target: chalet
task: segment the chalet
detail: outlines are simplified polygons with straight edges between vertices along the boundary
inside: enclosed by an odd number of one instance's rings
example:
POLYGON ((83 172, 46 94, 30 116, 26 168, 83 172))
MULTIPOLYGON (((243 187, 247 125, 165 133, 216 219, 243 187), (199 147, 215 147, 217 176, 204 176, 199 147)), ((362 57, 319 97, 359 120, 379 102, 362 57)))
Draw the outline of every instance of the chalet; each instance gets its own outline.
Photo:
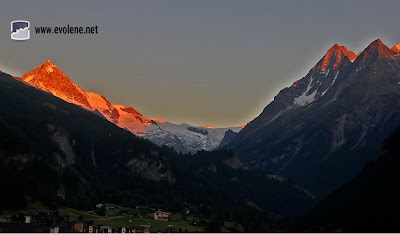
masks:
POLYGON ((154 220, 167 221, 171 221, 171 218, 172 214, 168 212, 158 211, 154 213, 154 220))
POLYGON ((4 222, 2 223, 7 222, 7 220, 4 216, 0 216, 0 222, 4 222))
POLYGON ((76 221, 72 221, 73 225, 73 228, 74 232, 79 232, 84 233, 89 231, 89 225, 90 227, 93 223, 93 221, 88 221, 78 220, 76 221))

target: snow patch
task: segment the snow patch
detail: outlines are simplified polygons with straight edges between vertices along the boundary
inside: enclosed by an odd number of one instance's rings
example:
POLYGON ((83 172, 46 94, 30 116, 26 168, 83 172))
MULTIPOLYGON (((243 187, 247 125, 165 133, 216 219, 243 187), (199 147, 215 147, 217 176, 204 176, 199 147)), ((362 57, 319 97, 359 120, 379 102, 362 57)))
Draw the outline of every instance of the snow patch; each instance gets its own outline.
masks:
POLYGON ((27 84, 28 83, 35 77, 32 75, 29 76, 24 79, 24 80, 27 84))
POLYGON ((325 75, 325 77, 327 77, 330 71, 328 68, 325 75))
POLYGON ((315 90, 312 94, 308 95, 307 94, 312 87, 311 85, 313 81, 312 77, 310 81, 306 90, 303 94, 298 97, 294 99, 294 104, 302 106, 304 106, 314 101, 315 100, 315 96, 317 92, 317 90, 315 90))
POLYGON ((338 70, 335 76, 333 81, 329 87, 324 91, 322 92, 321 97, 325 95, 325 94, 335 82, 338 76, 339 72, 339 70, 338 70))
POLYGON ((338 70, 335 77, 334 78, 333 82, 332 82, 331 86, 334 84, 338 76, 339 72, 339 70, 338 70))

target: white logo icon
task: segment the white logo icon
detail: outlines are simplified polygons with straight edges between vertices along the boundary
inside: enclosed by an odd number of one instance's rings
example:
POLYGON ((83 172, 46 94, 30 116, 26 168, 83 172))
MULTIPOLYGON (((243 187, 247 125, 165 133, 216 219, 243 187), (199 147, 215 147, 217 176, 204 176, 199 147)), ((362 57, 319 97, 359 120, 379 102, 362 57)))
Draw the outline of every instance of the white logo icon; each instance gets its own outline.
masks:
POLYGON ((11 21, 11 39, 16 40, 26 40, 30 39, 30 32, 29 27, 30 29, 30 23, 29 21, 21 20, 11 21))

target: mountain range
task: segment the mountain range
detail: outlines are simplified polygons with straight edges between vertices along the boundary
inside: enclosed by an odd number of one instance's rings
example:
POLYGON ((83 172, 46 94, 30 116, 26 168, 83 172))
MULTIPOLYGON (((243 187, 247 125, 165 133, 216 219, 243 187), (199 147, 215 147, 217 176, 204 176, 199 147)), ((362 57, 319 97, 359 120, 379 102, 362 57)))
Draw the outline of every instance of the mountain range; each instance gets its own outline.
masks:
POLYGON ((267 105, 261 114, 247 125, 225 147, 233 150, 243 162, 254 168, 267 170, 293 180, 305 186, 318 196, 324 196, 352 178, 361 171, 366 162, 372 159, 379 147, 381 141, 390 135, 400 124, 400 59, 399 44, 390 49, 379 39, 374 41, 363 51, 358 55, 344 47, 335 44, 309 72, 306 76, 293 83, 290 87, 282 89, 271 103, 267 105))
POLYGON ((118 126, 95 113, 19 81, 7 74, 1 73, 0 78, 0 174, 0 182, 8 189, 0 194, 0 210, 13 210, 25 208, 29 201, 39 201, 49 207, 55 208, 63 205, 85 210, 91 209, 98 203, 111 202, 132 207, 143 205, 179 212, 186 206, 195 206, 201 215, 211 215, 224 210, 229 213, 236 209, 257 210, 280 215, 295 214, 307 210, 315 201, 314 196, 302 186, 265 171, 253 170, 244 165, 231 150, 201 151, 196 154, 179 154, 172 148, 165 146, 161 147, 118 126))
POLYGON ((8 189, 0 195, 0 210, 24 209, 30 201, 39 201, 49 207, 69 206, 79 209, 89 209, 99 202, 111 202, 128 206, 143 205, 181 212, 186 207, 196 207, 199 215, 214 216, 218 214, 234 222, 241 220, 249 226, 247 231, 269 231, 274 224, 265 219, 271 213, 285 216, 303 214, 294 219, 293 231, 366 231, 395 230, 396 213, 399 206, 396 168, 398 159, 400 131, 400 43, 389 49, 379 38, 357 55, 343 46, 335 44, 305 76, 279 92, 258 117, 239 128, 214 129, 210 126, 197 127, 186 124, 176 125, 160 119, 145 117, 133 108, 112 104, 103 96, 83 90, 49 60, 20 78, 0 72, 0 181, 8 189), (258 214, 254 220, 250 214, 258 214))
POLYGON ((176 151, 184 153, 195 153, 200 150, 212 150, 218 147, 227 131, 229 130, 237 132, 241 131, 241 127, 221 128, 214 128, 210 126, 204 126, 198 127, 187 124, 176 124, 170 123, 158 118, 151 118, 145 117, 133 108, 110 103, 105 97, 99 94, 91 92, 87 92, 78 86, 55 65, 51 61, 47 61, 34 70, 23 75, 20 80, 27 84, 46 92, 48 92, 59 98, 71 103, 75 104, 104 118, 120 127, 125 129, 133 133, 138 136, 148 139, 161 146, 166 145, 174 148, 176 151))

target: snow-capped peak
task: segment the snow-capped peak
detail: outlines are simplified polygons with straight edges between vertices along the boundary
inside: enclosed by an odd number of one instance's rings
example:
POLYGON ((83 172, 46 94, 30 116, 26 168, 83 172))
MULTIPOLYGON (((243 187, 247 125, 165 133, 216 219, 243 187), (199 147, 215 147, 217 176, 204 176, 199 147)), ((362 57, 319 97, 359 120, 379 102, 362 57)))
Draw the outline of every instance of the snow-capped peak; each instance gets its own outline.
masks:
POLYGON ((322 59, 316 64, 312 70, 316 70, 325 71, 328 69, 335 71, 339 69, 340 64, 342 64, 344 59, 345 60, 349 60, 347 61, 352 62, 357 58, 357 55, 352 51, 348 50, 345 46, 341 46, 337 44, 336 44, 330 48, 322 59))
POLYGON ((214 128, 208 125, 200 127, 197 127, 186 124, 176 125, 158 118, 149 118, 145 117, 133 108, 110 103, 105 97, 99 94, 83 90, 59 69, 49 60, 34 70, 24 75, 21 79, 24 83, 50 93, 70 103, 76 104, 83 108, 96 114, 101 115, 109 121, 139 136, 145 137, 150 140, 159 145, 166 145, 171 146, 182 152, 195 152, 199 150, 210 150, 216 148, 222 140, 226 131, 230 129, 236 132, 240 131, 240 128, 214 128))

